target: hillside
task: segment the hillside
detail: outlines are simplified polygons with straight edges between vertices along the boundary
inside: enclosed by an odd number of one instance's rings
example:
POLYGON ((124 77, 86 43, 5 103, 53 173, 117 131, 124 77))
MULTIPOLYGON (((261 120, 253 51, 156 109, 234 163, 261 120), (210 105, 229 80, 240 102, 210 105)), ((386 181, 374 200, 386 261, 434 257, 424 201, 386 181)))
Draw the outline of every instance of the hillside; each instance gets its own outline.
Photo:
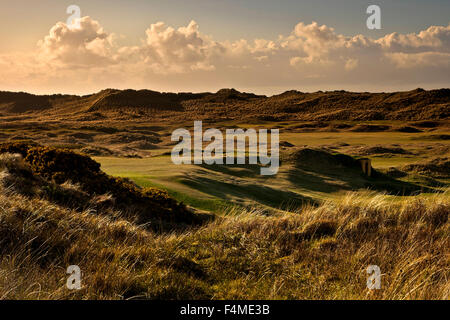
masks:
POLYGON ((23 93, 0 92, 0 112, 6 114, 18 114, 31 111, 44 116, 50 114, 58 116, 80 114, 86 119, 92 119, 91 115, 100 113, 112 118, 123 117, 125 112, 129 112, 131 117, 149 117, 161 119, 205 119, 213 121, 218 120, 250 119, 263 120, 302 120, 306 121, 317 120, 324 121, 345 120, 431 120, 448 119, 450 107, 450 89, 427 90, 419 89, 404 92, 382 93, 358 93, 341 91, 305 93, 297 91, 290 91, 269 97, 247 93, 243 93, 233 89, 222 89, 215 93, 164 93, 148 90, 121 90, 107 89, 95 94, 86 96, 71 96, 65 95, 39 96, 23 93))
POLYGON ((342 92, 314 93, 288 92, 271 98, 227 89, 214 93, 180 94, 108 89, 90 96, 32 96, 25 94, 4 94, 4 109, 0 110, 0 265, 0 296, 9 299, 449 299, 448 262, 450 204, 448 90, 420 91, 391 94, 363 94, 342 92), (176 165, 171 160, 171 132, 180 127, 192 129, 192 119, 210 119, 204 124, 223 130, 230 128, 280 128, 280 167, 277 176, 260 176, 259 165, 176 165), (71 291, 66 288, 66 267, 78 264, 83 274, 81 290, 71 291), (367 265, 379 265, 383 273, 381 290, 367 290, 367 265), (34 104, 22 104, 23 112, 15 112, 13 99, 23 95, 22 101, 34 100, 34 104), (357 119, 393 117, 401 120, 330 121, 338 118, 357 119), (371 159, 371 176, 362 171, 361 158, 371 159), (292 121, 271 122, 285 117, 293 117, 292 121))
MULTIPOLYGON (((83 193, 83 184, 59 183, 44 178, 53 165, 40 167, 41 161, 32 161, 30 154, 42 155, 39 159, 48 159, 49 150, 31 146, 24 161, 20 155, 0 152, 0 234, 0 296, 4 299, 444 299, 448 299, 449 193, 405 199, 396 202, 390 201, 381 194, 363 192, 346 194, 338 201, 327 201, 318 206, 305 206, 294 212, 267 215, 259 211, 228 210, 224 215, 200 228, 194 227, 172 232, 159 228, 149 228, 149 224, 131 220, 116 207, 100 204, 100 198, 83 193), (383 290, 371 291, 366 288, 366 267, 371 264, 379 265, 383 271, 383 290), (82 269, 82 289, 73 291, 66 289, 66 268, 74 263, 82 269), (69 197, 64 200, 63 195, 84 195, 91 203, 85 207, 74 207, 69 197)), ((69 163, 76 160, 89 166, 96 166, 92 160, 59 150, 60 160, 69 163)), ((3 146, 3 150, 23 152, 23 146, 3 146)), ((79 173, 81 180, 88 178, 86 170, 79 173)))
POLYGON ((203 98, 206 94, 176 93, 164 93, 148 90, 114 90, 110 89, 102 91, 98 94, 99 99, 90 106, 89 111, 96 111, 120 108, 141 108, 147 110, 167 110, 182 111, 181 102, 186 100, 203 98))
POLYGON ((185 224, 195 224, 201 222, 199 217, 192 213, 183 205, 169 197, 167 193, 154 188, 140 188, 130 180, 109 176, 100 169, 100 164, 85 155, 73 152, 69 150, 41 146, 37 144, 23 143, 2 143, 0 147, 0 155, 6 158, 3 167, 4 171, 0 177, 0 183, 4 188, 29 198, 43 198, 64 207, 79 211, 89 209, 95 212, 105 212, 109 214, 113 211, 120 211, 122 218, 138 224, 146 224, 152 227, 156 223, 160 229, 162 225, 181 227, 185 224))
POLYGON ((49 108, 51 107, 50 98, 49 96, 38 96, 26 93, 21 92, 17 93, 11 92, 0 92, 0 111, 11 113, 19 113, 29 111, 38 111, 49 108))

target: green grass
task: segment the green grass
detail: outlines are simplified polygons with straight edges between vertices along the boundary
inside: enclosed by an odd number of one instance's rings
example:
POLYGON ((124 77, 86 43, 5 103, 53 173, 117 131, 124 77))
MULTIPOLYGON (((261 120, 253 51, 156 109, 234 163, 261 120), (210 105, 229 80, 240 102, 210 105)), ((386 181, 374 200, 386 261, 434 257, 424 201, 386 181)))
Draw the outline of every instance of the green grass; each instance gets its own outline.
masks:
POLYGON ((129 178, 139 185, 144 187, 148 186, 157 187, 165 190, 176 199, 197 209, 215 212, 224 206, 236 205, 246 207, 253 206, 273 210, 300 205, 305 201, 309 201, 321 197, 307 186, 303 188, 297 186, 285 177, 290 168, 286 167, 284 172, 280 172, 279 176, 273 177, 263 177, 256 173, 251 178, 247 175, 242 177, 240 171, 231 169, 227 167, 212 166, 174 165, 171 161, 169 156, 140 159, 131 159, 107 157, 96 157, 95 159, 100 162, 104 171, 111 175, 129 178))
POLYGON ((390 157, 376 156, 372 156, 374 157, 370 157, 372 161, 372 165, 376 168, 384 168, 402 166, 413 163, 418 162, 424 159, 426 159, 426 157, 413 156, 396 156, 390 157))
MULTIPOLYGON (((323 173, 294 168, 290 165, 282 165, 278 174, 272 177, 262 177, 258 173, 244 172, 223 166, 213 166, 175 165, 171 162, 170 157, 158 157, 142 159, 106 158, 99 157, 95 159, 102 164, 102 170, 109 174, 129 178, 142 187, 156 187, 166 190, 174 198, 196 209, 215 212, 221 211, 224 206, 237 205, 244 207, 257 207, 271 211, 302 206, 307 202, 312 203, 337 198, 345 191, 363 189, 368 182, 350 171, 328 172, 323 173)), ((408 159, 400 157, 396 158, 374 158, 374 167, 382 168, 409 163, 408 159)), ((374 180, 373 185, 383 189, 383 181, 374 180)), ((403 193, 400 181, 398 185, 398 195, 403 193)), ((423 182, 418 180, 413 182, 423 182)))
MULTIPOLYGON (((122 299, 134 298, 165 299, 448 299, 449 191, 442 193, 423 193, 409 197, 364 191, 365 178, 345 170, 315 171, 283 164, 278 175, 264 178, 253 168, 234 166, 214 166, 174 165, 167 155, 139 159, 112 157, 95 157, 107 174, 129 178, 142 187, 157 187, 168 191, 171 196, 199 210, 209 211, 222 215, 200 227, 166 233, 162 230, 146 230, 144 225, 131 223, 120 218, 120 213, 102 212, 99 216, 90 209, 85 212, 74 211, 39 197, 28 198, 3 189, 0 195, 0 233, 4 235, 4 259, 0 260, 0 295, 8 299, 122 299), (84 274, 82 291, 70 292, 65 289, 66 274, 64 269, 71 264, 80 265, 84 274), (383 272, 382 289, 372 293, 366 289, 367 265, 378 264, 383 272), (318 205, 306 205, 303 201, 310 203, 316 201, 318 205), (291 203, 291 199, 298 199, 300 203, 291 203)), ((397 143, 412 150, 421 150, 423 141, 410 139, 417 134, 381 133, 282 133, 282 140, 287 140, 298 146, 346 142, 352 145, 397 143)), ((429 154, 418 151, 418 155, 384 156, 371 157, 375 168, 398 166, 428 158, 429 154)), ((409 175, 405 180, 421 183, 427 182, 409 175)), ((393 181, 373 179, 380 185, 393 181)), ((164 153, 167 149, 158 149, 153 155, 164 153)), ((345 148, 336 151, 345 153, 345 148)))
MULTIPOLYGON (((345 191, 364 188, 365 181, 356 176, 348 177, 343 172, 327 173, 297 170, 284 163, 275 177, 260 177, 258 167, 240 166, 174 165, 167 153, 171 151, 171 146, 161 145, 159 149, 151 150, 151 157, 136 159, 113 157, 100 157, 94 158, 102 164, 102 169, 110 175, 128 177, 141 186, 154 186, 165 190, 176 199, 200 210, 215 211, 225 205, 254 206, 265 209, 275 210, 304 201, 321 201, 338 197, 345 191)), ((445 127, 432 132, 404 133, 390 131, 376 132, 354 132, 342 130, 337 132, 300 132, 292 128, 299 124, 294 121, 277 122, 263 121, 256 123, 239 123, 234 120, 204 125, 204 130, 208 127, 225 128, 232 127, 239 128, 267 128, 280 127, 280 141, 287 141, 298 147, 304 146, 315 147, 334 145, 333 152, 352 154, 354 148, 360 146, 389 145, 397 145, 407 150, 413 154, 379 155, 369 155, 374 168, 383 170, 392 167, 400 167, 404 165, 425 160, 438 154, 429 154, 426 148, 449 144, 445 141, 431 141, 426 138, 432 133, 447 133, 445 127), (349 144, 346 146, 338 146, 343 143, 349 144)), ((188 122, 180 124, 171 124, 157 131, 168 143, 171 130, 181 127, 192 129, 193 123, 188 122)), ((394 126, 406 125, 405 123, 393 121, 356 122, 346 121, 349 125, 364 124, 378 124, 394 126)), ((425 181, 404 179, 408 181, 421 183, 425 181)))
POLYGON ((422 142, 428 143, 430 142, 427 138, 431 133, 410 133, 388 132, 349 132, 345 131, 343 132, 307 132, 301 133, 291 132, 281 133, 280 140, 285 140, 295 145, 301 145, 305 144, 310 145, 317 145, 337 143, 345 142, 351 145, 355 145, 362 144, 366 145, 389 144, 409 144, 414 143, 418 144, 422 142))
POLYGON ((225 211, 230 205, 230 203, 219 199, 211 199, 197 198, 189 195, 189 194, 178 191, 168 188, 164 185, 157 183, 152 182, 149 178, 145 177, 133 176, 126 176, 142 187, 152 187, 167 191, 170 196, 178 201, 197 209, 203 210, 211 212, 218 212, 225 211))

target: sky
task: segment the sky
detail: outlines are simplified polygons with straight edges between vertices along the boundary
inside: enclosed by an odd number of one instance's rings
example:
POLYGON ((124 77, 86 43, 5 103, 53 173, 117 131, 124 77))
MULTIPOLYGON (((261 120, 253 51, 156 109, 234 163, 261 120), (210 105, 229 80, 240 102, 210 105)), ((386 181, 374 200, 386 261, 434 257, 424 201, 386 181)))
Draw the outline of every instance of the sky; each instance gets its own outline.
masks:
POLYGON ((0 0, 0 90, 54 93, 88 94, 107 88, 129 88, 181 92, 215 91, 227 87, 263 94, 276 94, 287 90, 312 91, 322 90, 383 91, 409 90, 419 87, 427 89, 450 87, 450 0, 414 0, 377 1, 353 0, 276 0, 128 0, 70 0, 10 1, 0 0), (371 30, 366 25, 368 5, 378 5, 381 10, 381 30, 371 30), (70 15, 65 11, 69 5, 77 5, 81 10, 79 26, 74 28, 65 24, 70 15))

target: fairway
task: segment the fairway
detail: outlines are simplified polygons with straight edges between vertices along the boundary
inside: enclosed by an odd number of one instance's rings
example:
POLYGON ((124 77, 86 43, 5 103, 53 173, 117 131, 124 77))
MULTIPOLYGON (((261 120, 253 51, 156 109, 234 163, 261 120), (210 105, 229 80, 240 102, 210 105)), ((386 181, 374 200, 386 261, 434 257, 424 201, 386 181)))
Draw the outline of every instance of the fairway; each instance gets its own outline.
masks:
MULTIPOLYGON (((344 172, 324 172, 299 170, 288 163, 281 163, 279 173, 275 176, 261 176, 257 166, 196 165, 190 164, 176 165, 172 163, 170 155, 171 148, 162 147, 151 152, 154 155, 141 158, 105 157, 95 157, 105 172, 111 175, 129 178, 142 187, 157 187, 165 190, 176 199, 198 210, 218 212, 224 207, 233 206, 255 207, 272 211, 289 209, 308 203, 316 203, 324 200, 340 198, 347 191, 365 189, 363 181, 358 182, 358 176, 349 182, 344 172)), ((447 141, 428 141, 429 133, 369 132, 293 132, 291 122, 286 122, 280 129, 281 141, 286 141, 295 146, 303 147, 326 148, 331 152, 357 155, 358 147, 382 146, 400 146, 405 150, 404 154, 392 154, 386 153, 369 155, 374 169, 384 170, 426 160, 431 154, 423 151, 449 146, 447 141)), ((289 148, 282 147, 281 154, 289 152, 289 148)), ((243 124, 235 126, 244 128, 249 125, 243 124)), ((411 181, 411 177, 406 177, 404 181, 411 181)))

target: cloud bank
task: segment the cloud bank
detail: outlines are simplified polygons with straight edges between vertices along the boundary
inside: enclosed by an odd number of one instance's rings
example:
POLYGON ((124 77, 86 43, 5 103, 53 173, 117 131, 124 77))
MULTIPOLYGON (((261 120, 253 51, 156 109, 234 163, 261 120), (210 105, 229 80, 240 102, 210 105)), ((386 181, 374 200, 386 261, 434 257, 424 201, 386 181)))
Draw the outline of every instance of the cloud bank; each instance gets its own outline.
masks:
POLYGON ((89 17, 82 17, 79 28, 71 28, 62 22, 56 23, 45 37, 37 43, 35 52, 7 54, 0 55, 0 86, 5 90, 22 90, 48 92, 92 92, 107 87, 123 88, 127 87, 177 91, 182 90, 198 91, 213 90, 223 87, 251 88, 257 91, 275 91, 279 88, 293 88, 301 90, 305 88, 348 88, 354 86, 373 88, 392 86, 392 90, 402 87, 414 87, 419 85, 450 84, 450 26, 432 26, 418 33, 403 34, 393 33, 377 39, 362 35, 346 36, 338 33, 331 27, 314 22, 307 24, 299 22, 289 34, 281 35, 276 39, 243 39, 236 41, 216 41, 211 37, 201 32, 198 24, 193 20, 186 26, 174 28, 160 21, 149 25, 140 44, 133 46, 121 46, 116 43, 117 35, 104 30, 99 22, 89 17))

